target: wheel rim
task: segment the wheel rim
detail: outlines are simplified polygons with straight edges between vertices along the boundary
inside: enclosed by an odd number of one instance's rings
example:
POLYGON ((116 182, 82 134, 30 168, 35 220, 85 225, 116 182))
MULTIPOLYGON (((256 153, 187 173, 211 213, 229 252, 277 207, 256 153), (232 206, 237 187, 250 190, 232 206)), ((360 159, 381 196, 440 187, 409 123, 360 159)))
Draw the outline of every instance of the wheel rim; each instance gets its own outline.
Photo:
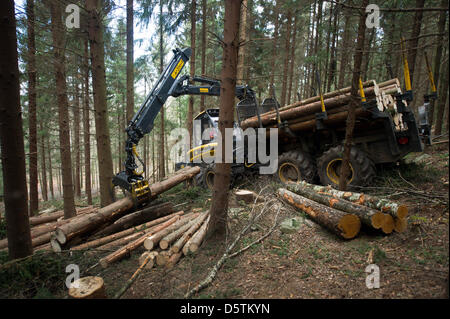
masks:
POLYGON ((289 181, 297 182, 301 179, 301 175, 299 170, 297 166, 292 163, 287 162, 280 165, 279 170, 279 174, 280 180, 284 183, 285 183, 289 181))
POLYGON ((209 189, 213 189, 214 182, 214 178, 215 174, 213 171, 208 171, 206 175, 206 183, 209 189))
MULTIPOLYGON (((326 171, 327 175, 327 176, 334 184, 339 185, 339 177, 340 177, 339 173, 341 168, 342 162, 342 158, 336 158, 338 159, 334 159, 328 163, 326 171)), ((347 184, 349 184, 353 181, 354 175, 354 171, 352 166, 350 162, 349 164, 350 168, 350 178, 347 179, 347 184)))

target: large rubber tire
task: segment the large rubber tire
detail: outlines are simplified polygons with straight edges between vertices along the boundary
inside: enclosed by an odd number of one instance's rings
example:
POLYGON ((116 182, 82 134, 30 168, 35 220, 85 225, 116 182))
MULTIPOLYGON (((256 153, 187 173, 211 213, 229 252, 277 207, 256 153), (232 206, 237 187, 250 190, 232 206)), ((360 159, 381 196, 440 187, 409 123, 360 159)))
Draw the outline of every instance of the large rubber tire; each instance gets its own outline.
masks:
MULTIPOLYGON (((349 189, 358 190, 357 186, 366 186, 371 183, 376 173, 375 166, 373 162, 366 153, 353 146, 350 152, 350 160, 351 174, 348 185, 347 185, 349 189)), ((317 168, 320 180, 323 185, 330 185, 334 188, 338 188, 339 184, 339 173, 344 151, 344 147, 341 145, 328 149, 318 160, 317 168)))
POLYGON ((203 169, 202 184, 203 187, 212 191, 213 189, 215 172, 214 171, 214 166, 213 164, 208 166, 203 169))
POLYGON ((298 181, 303 180, 310 183, 314 183, 316 179, 317 173, 316 165, 312 159, 308 154, 301 151, 289 151, 282 154, 279 158, 277 174, 280 182, 285 183, 289 181, 297 182, 298 181))

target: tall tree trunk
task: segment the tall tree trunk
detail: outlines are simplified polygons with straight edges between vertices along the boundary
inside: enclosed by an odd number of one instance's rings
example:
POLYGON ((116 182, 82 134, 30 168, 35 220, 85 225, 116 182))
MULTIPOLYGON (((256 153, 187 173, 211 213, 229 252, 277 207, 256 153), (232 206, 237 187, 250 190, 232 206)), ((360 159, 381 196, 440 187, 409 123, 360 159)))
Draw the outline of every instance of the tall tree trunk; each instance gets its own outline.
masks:
POLYGON ((81 196, 81 191, 80 156, 80 109, 81 105, 80 100, 80 96, 78 82, 78 77, 75 80, 75 90, 74 101, 75 101, 73 109, 74 123, 74 140, 75 162, 75 194, 79 199, 81 196))
POLYGON ((320 70, 319 47, 319 43, 321 43, 321 31, 320 29, 322 17, 322 7, 323 1, 317 1, 316 27, 315 28, 316 32, 315 33, 316 35, 314 41, 314 57, 312 70, 311 79, 312 87, 317 87, 317 88, 316 92, 312 95, 316 95, 319 94, 319 89, 318 85, 314 79, 315 79, 317 75, 315 74, 320 74, 320 70))
MULTIPOLYGON (((361 74, 361 68, 364 45, 365 37, 365 26, 366 14, 361 10, 358 28, 358 34, 354 57, 353 75, 352 79, 351 94, 346 124, 346 128, 344 146, 344 151, 339 179, 339 190, 345 191, 347 187, 347 179, 350 173, 350 168, 349 164, 351 147, 352 147, 353 134, 355 123, 355 109, 360 105, 359 86, 359 82, 361 74)), ((368 0, 363 0, 362 7, 365 8, 368 4, 368 0)))
MULTIPOLYGON (((192 51, 190 63, 190 73, 191 79, 195 74, 195 51, 196 29, 196 0, 191 1, 191 9, 190 13, 191 23, 191 49, 192 51)), ((187 119, 187 127, 190 134, 193 134, 193 123, 194 103, 194 99, 193 95, 189 95, 189 99, 187 119)), ((192 139, 190 139, 190 148, 192 148, 192 139)))
MULTIPOLYGON (((40 140, 41 152, 41 161, 42 181, 42 187, 41 189, 42 197, 44 201, 48 201, 47 177, 46 163, 45 148, 45 139, 44 135, 42 135, 40 140)), ((42 125, 40 125, 40 128, 42 132, 42 125)))
MULTIPOLYGON (((234 116, 234 104, 236 80, 237 59, 239 44, 239 26, 241 1, 229 0, 225 0, 225 7, 223 49, 223 53, 221 79, 221 86, 219 120, 219 127, 222 137, 222 157, 225 158, 225 128, 232 128, 234 116)), ((228 203, 228 197, 230 181, 231 167, 231 163, 225 163, 223 159, 221 163, 215 163, 215 173, 213 195, 210 212, 210 218, 207 231, 208 237, 216 233, 219 239, 224 236, 226 232, 228 203)))
MULTIPOLYGON (((206 76, 206 49, 207 43, 206 32, 207 24, 206 26, 207 12, 207 2, 206 0, 202 0, 202 31, 201 35, 202 37, 201 58, 201 74, 203 77, 206 76)), ((200 112, 201 112, 205 110, 205 97, 203 94, 200 98, 200 112)), ((189 133, 192 134, 192 132, 189 133)))
POLYGON ((51 29, 53 41, 54 53, 54 63, 56 86, 58 108, 59 130, 59 140, 61 164, 64 208, 64 216, 66 219, 76 215, 74 197, 72 175, 72 163, 70 145, 70 132, 68 107, 67 88, 65 72, 65 49, 64 29, 62 21, 61 3, 57 1, 50 4, 51 10, 51 29))
MULTIPOLYGON (((164 143, 165 135, 165 117, 164 106, 162 106, 160 113, 161 118, 160 125, 160 142, 159 147, 160 145, 159 160, 159 179, 163 179, 165 176, 165 141, 164 143)), ((160 41, 159 45, 160 63, 160 74, 162 74, 164 69, 163 66, 163 35, 163 2, 164 1, 160 0, 159 4, 160 8, 159 17, 159 29, 160 41)), ((191 55, 195 56, 194 54, 191 55)))
POLYGON ((54 186, 53 181, 53 175, 52 162, 51 149, 50 140, 50 136, 48 136, 46 140, 47 144, 48 164, 49 178, 49 182, 50 192, 52 200, 56 199, 55 198, 54 186))
POLYGON ((329 66, 327 85, 326 92, 330 92, 331 90, 331 85, 335 82, 337 65, 336 57, 337 37, 338 12, 339 8, 338 5, 334 5, 333 20, 333 31, 331 47, 330 58, 330 68, 329 66))
POLYGON ((439 91, 439 99, 437 105, 438 106, 437 110, 435 128, 434 132, 436 136, 441 135, 442 133, 442 125, 444 116, 444 112, 448 93, 449 89, 449 85, 448 66, 448 62, 442 65, 442 71, 440 80, 439 91))
POLYGON ((348 53, 351 40, 351 12, 347 9, 345 10, 344 31, 343 38, 341 48, 341 53, 340 66, 339 71, 338 88, 343 88, 345 84, 345 80, 346 72, 349 68, 348 67, 348 60, 349 55, 348 53))
POLYGON ((86 5, 89 16, 89 37, 92 68, 92 76, 95 116, 95 121, 97 145, 97 154, 99 169, 100 203, 102 207, 109 205, 114 201, 112 189, 113 165, 112 161, 110 135, 108 124, 108 115, 106 96, 105 70, 104 55, 103 30, 102 20, 100 15, 101 11, 101 0, 87 0, 86 5))
POLYGON ((288 70, 290 55, 290 44, 292 15, 292 11, 288 9, 287 18, 286 29, 285 44, 284 57, 283 76, 282 80, 281 101, 281 106, 282 106, 286 105, 287 85, 288 74, 288 70))
POLYGON ((295 14, 293 28, 292 40, 290 55, 291 59, 289 75, 289 86, 288 91, 287 104, 291 103, 292 90, 295 65, 295 60, 296 54, 295 56, 296 42, 296 35, 298 15, 296 11, 295 14))
POLYGON ((370 31, 370 34, 368 39, 365 43, 362 61, 361 72, 361 77, 363 81, 364 81, 368 80, 368 72, 370 60, 371 55, 370 54, 372 43, 376 35, 376 28, 372 28, 370 31))
POLYGON ((88 57, 89 55, 88 40, 89 39, 85 38, 84 43, 84 57, 83 62, 84 66, 83 70, 84 74, 84 88, 83 123, 83 142, 84 146, 85 186, 85 191, 87 199, 88 205, 92 205, 92 196, 91 173, 91 159, 90 136, 90 124, 89 101, 89 62, 88 57))
POLYGON ((20 99, 20 89, 17 48, 16 27, 14 4, 12 0, 0 1, 0 36, 3 46, 0 52, 0 141, 3 176, 5 213, 9 258, 15 259, 27 256, 33 253, 28 213, 28 203, 25 156, 20 99))
POLYGON ((134 50, 133 46, 134 42, 133 31, 134 31, 133 12, 133 0, 127 0, 126 9, 127 7, 126 33, 127 33, 126 42, 127 47, 126 54, 126 83, 127 89, 126 94, 127 98, 126 107, 126 118, 128 124, 130 122, 134 114, 134 70, 133 65, 134 57, 134 50))
POLYGON ((245 45, 247 41, 247 12, 248 2, 247 0, 243 0, 241 6, 240 28, 239 31, 239 43, 240 41, 238 52, 237 78, 237 84, 244 84, 244 72, 245 65, 246 47, 245 45))
MULTIPOLYGON (((437 88, 439 84, 440 71, 440 67, 442 63, 442 55, 444 39, 445 26, 446 26, 447 13, 445 11, 441 11, 439 16, 438 27, 438 33, 440 34, 437 39, 437 44, 435 56, 433 66, 434 71, 433 75, 436 87, 437 88)), ((430 109, 429 116, 430 125, 432 126, 434 122, 434 106, 437 104, 433 103, 430 109)), ((448 0, 441 0, 441 7, 446 7, 448 4, 448 0)))
MULTIPOLYGON (((274 86, 275 65, 276 56, 278 56, 277 51, 278 34, 279 22, 279 17, 278 17, 280 9, 281 1, 283 0, 276 0, 276 3, 274 11, 274 30, 273 37, 272 56, 271 63, 270 84, 270 89, 274 86)), ((272 94, 272 90, 271 89, 271 94, 272 94)))
MULTIPOLYGON (((411 39, 408 46, 409 52, 408 57, 408 61, 411 84, 413 83, 413 77, 415 69, 417 50, 421 28, 423 15, 423 11, 418 9, 415 13, 411 35, 411 39)), ((424 7, 425 0, 416 0, 416 8, 420 9, 424 7)))
POLYGON ((35 54, 36 54, 34 25, 35 25, 34 5, 34 0, 27 0, 26 4, 27 24, 27 34, 28 56, 27 70, 28 76, 28 91, 29 123, 29 182, 30 188, 29 215, 31 216, 37 214, 38 208, 38 175, 37 177, 38 169, 37 133, 36 114, 36 69, 35 54))

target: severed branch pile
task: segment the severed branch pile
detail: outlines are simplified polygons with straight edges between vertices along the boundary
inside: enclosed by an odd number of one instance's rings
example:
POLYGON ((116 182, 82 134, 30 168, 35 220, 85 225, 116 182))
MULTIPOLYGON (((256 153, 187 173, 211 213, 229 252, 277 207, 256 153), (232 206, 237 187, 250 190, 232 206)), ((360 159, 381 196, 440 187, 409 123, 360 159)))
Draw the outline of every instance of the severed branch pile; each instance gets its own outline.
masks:
POLYGON ((330 187, 314 185, 302 181, 297 183, 289 183, 286 190, 282 188, 278 189, 278 196, 288 203, 304 212, 321 225, 337 235, 345 239, 350 239, 355 237, 359 232, 362 225, 370 228, 380 230, 385 234, 389 234, 394 231, 399 232, 406 231, 407 223, 408 208, 404 206, 386 199, 376 197, 361 193, 339 191, 330 187))

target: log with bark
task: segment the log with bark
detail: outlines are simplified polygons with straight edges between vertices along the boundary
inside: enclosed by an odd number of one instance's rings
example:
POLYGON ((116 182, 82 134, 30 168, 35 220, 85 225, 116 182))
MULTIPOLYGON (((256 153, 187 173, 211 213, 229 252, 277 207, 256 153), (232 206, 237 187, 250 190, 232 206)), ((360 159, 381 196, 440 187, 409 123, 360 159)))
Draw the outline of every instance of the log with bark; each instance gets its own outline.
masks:
MULTIPOLYGON (((320 97, 316 97, 313 99, 308 99, 306 103, 302 101, 292 104, 279 112, 280 119, 283 121, 288 121, 309 115, 313 115, 316 113, 321 112, 321 104, 320 97)), ((328 96, 324 95, 324 103, 327 110, 330 110, 337 107, 341 107, 349 104, 350 100, 350 93, 346 93, 333 95, 328 96)), ((272 125, 276 125, 277 121, 277 115, 274 111, 265 113, 260 116, 263 126, 266 127, 272 125)), ((258 117, 252 117, 241 122, 241 128, 244 130, 249 127, 259 127, 259 121, 258 117)), ((372 98, 377 97, 380 93, 377 85, 363 89, 367 98, 372 98)), ((380 111, 383 111, 383 106, 376 102, 380 111)))
POLYGON ((167 221, 161 224, 156 226, 150 233, 146 233, 142 236, 122 247, 110 254, 103 258, 99 260, 100 265, 104 268, 108 267, 112 263, 121 259, 128 255, 130 252, 136 249, 142 245, 149 235, 153 233, 157 233, 169 227, 180 219, 180 216, 175 216, 167 221))
MULTIPOLYGON (((179 216, 184 214, 183 210, 175 213, 162 217, 152 221, 144 223, 135 227, 129 228, 120 232, 115 233, 110 235, 99 238, 74 247, 70 248, 70 250, 79 250, 98 247, 128 236, 132 235, 156 225, 166 221, 175 216, 179 216)), ((123 244, 127 243, 123 241, 121 242, 116 242, 116 244, 123 244)))
POLYGON ((172 245, 171 250, 174 254, 180 252, 191 237, 200 227, 204 221, 210 215, 207 213, 203 213, 193 221, 193 222, 187 231, 172 245))
POLYGON ((357 215, 363 224, 376 229, 389 230, 389 226, 383 225, 390 222, 389 221, 382 212, 365 206, 356 204, 341 198, 336 197, 327 194, 319 193, 308 187, 306 187, 300 184, 289 183, 286 188, 290 191, 327 206, 349 213, 357 215))
POLYGON ((133 226, 141 224, 154 219, 164 216, 173 212, 173 204, 169 202, 159 204, 150 206, 136 212, 128 214, 120 218, 110 225, 104 228, 97 232, 92 236, 98 238, 118 232, 129 228, 133 226))
POLYGON ((301 181, 297 183, 303 187, 307 187, 319 193, 323 193, 347 200, 355 203, 379 210, 390 215, 395 218, 406 218, 408 214, 408 207, 404 205, 391 201, 391 200, 361 193, 344 191, 335 190, 329 186, 323 186, 310 184, 304 181, 301 181))
POLYGON ((337 235, 345 239, 350 239, 355 237, 359 232, 361 225, 360 219, 357 215, 344 212, 338 210, 318 203, 309 199, 292 192, 286 189, 281 188, 277 190, 279 196, 288 203, 304 212, 314 220, 337 235))
MULTIPOLYGON (((56 238, 60 244, 64 244, 74 237, 84 235, 97 229, 104 224, 118 219, 134 207, 133 199, 126 197, 106 206, 101 208, 94 214, 90 214, 84 218, 80 218, 59 227, 54 232, 56 238)), ((155 183, 150 186, 150 192, 153 199, 158 195, 184 181, 191 178, 200 172, 200 167, 187 167, 179 171, 165 180, 155 183)))
POLYGON ((161 230, 162 231, 154 232, 151 236, 147 236, 147 237, 144 241, 144 246, 147 250, 151 250, 157 246, 160 240, 167 236, 169 234, 175 231, 181 227, 188 223, 199 215, 198 213, 191 213, 184 216, 178 221, 169 227, 166 228, 161 230))
MULTIPOLYGON (((161 249, 165 249, 169 248, 169 246, 180 238, 190 230, 192 226, 198 225, 199 226, 203 220, 207 217, 208 213, 203 213, 196 217, 196 218, 189 221, 189 222, 177 229, 168 234, 159 241, 159 245, 161 249)), ((177 252, 179 251, 175 251, 173 252, 177 252)))
POLYGON ((201 226, 195 233, 188 241, 184 246, 183 249, 183 254, 186 255, 189 253, 195 253, 198 249, 202 242, 205 237, 209 220, 209 215, 208 218, 203 223, 201 226))

